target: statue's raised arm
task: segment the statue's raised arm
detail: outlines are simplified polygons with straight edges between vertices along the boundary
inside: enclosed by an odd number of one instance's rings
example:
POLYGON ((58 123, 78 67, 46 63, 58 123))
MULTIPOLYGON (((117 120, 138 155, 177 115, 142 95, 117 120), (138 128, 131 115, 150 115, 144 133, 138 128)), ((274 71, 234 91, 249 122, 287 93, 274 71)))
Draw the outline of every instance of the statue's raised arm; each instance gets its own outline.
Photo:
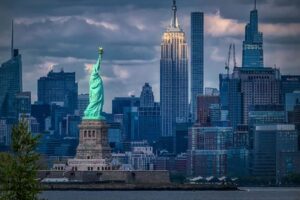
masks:
POLYGON ((95 73, 100 73, 101 71, 101 65, 103 52, 104 52, 102 47, 99 47, 98 50, 99 56, 96 64, 94 65, 93 66, 93 71, 97 72, 95 73))
POLYGON ((91 72, 89 83, 89 104, 84 113, 84 119, 91 120, 102 120, 106 119, 102 116, 102 112, 104 101, 104 91, 103 82, 101 77, 99 73, 101 72, 101 64, 103 52, 103 48, 99 47, 98 51, 99 55, 97 62, 93 67, 92 74, 91 72))

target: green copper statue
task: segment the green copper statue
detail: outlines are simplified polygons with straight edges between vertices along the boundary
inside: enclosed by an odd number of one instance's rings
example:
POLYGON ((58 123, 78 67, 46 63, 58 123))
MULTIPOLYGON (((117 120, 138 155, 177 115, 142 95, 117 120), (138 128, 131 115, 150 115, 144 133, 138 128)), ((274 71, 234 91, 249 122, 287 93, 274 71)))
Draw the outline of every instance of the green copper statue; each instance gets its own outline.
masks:
POLYGON ((99 55, 97 63, 93 66, 92 72, 90 76, 89 83, 89 104, 85 111, 84 110, 84 115, 83 119, 88 120, 103 120, 106 118, 105 117, 101 115, 103 107, 104 101, 104 90, 103 83, 102 79, 100 75, 102 57, 103 53, 103 48, 99 47, 99 55))

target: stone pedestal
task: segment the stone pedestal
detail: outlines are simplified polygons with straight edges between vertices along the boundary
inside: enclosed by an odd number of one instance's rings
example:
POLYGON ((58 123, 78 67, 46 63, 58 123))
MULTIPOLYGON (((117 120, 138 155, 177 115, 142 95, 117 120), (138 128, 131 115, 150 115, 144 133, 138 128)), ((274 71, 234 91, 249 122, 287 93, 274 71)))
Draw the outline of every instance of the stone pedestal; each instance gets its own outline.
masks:
POLYGON ((108 161, 108 162, 111 161, 111 151, 108 140, 108 126, 105 121, 101 120, 83 120, 81 124, 79 126, 80 131, 79 144, 77 148, 76 159, 104 159, 108 161))
POLYGON ((79 127, 80 131, 79 142, 77 149, 76 155, 74 159, 69 159, 67 165, 66 170, 79 171, 94 171, 113 170, 116 168, 111 165, 111 151, 108 140, 108 126, 105 121, 101 120, 83 120, 79 127))

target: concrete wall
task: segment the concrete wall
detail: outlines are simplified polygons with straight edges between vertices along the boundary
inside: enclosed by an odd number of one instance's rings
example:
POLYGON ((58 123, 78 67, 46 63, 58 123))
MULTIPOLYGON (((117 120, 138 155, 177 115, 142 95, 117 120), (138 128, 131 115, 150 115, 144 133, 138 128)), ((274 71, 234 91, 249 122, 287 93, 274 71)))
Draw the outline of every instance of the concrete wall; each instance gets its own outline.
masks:
POLYGON ((67 178, 71 181, 75 181, 90 182, 110 182, 137 183, 146 184, 170 183, 169 176, 169 171, 71 171, 67 172, 61 171, 39 171, 38 175, 40 179, 49 178, 67 178))

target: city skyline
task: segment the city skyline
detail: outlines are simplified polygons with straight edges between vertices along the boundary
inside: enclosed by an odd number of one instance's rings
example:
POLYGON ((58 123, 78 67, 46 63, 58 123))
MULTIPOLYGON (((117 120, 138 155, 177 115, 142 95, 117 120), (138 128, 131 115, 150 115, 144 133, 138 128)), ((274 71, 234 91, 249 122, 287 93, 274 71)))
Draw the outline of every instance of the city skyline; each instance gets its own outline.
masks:
MULTIPOLYGON (((7 172, 19 160, 17 147, 24 135, 32 145, 31 152, 37 153, 36 162, 40 156, 39 166, 30 171, 38 170, 36 178, 42 185, 54 183, 75 183, 81 184, 92 183, 97 187, 115 186, 120 187, 146 185, 167 189, 184 188, 227 189, 250 185, 275 186, 300 184, 300 85, 299 56, 300 14, 288 9, 289 15, 280 13, 292 5, 298 5, 295 1, 267 0, 240 3, 236 0, 227 0, 225 4, 216 0, 206 2, 174 0, 140 2, 136 0, 116 0, 99 2, 88 0, 83 4, 76 0, 46 0, 41 2, 34 0, 16 4, 3 0, 9 13, 3 22, 10 21, 10 28, 0 30, 0 34, 9 33, 9 49, 4 45, 6 38, 0 38, 0 126, 0 153, 3 161, 9 155, 7 172), (11 53, 2 63, 2 52, 11 53), (38 143, 30 142, 30 137, 38 143)), ((5 164, 0 166, 0 171, 6 168, 5 164)), ((9 175, 3 179, 8 180, 14 176, 9 175)))
MULTIPOLYGON (((4 62, 9 59, 11 20, 13 16, 15 20, 15 47, 20 49, 22 55, 24 91, 30 90, 33 95, 33 100, 36 100, 36 87, 38 78, 47 74, 53 64, 55 72, 63 68, 69 72, 75 71, 79 85, 79 93, 86 93, 88 69, 94 61, 90 56, 95 48, 94 37, 98 43, 103 42, 108 47, 104 56, 104 79, 107 95, 105 111, 110 111, 111 99, 116 96, 126 96, 133 93, 138 96, 144 82, 148 82, 153 86, 154 96, 159 100, 159 71, 160 37, 170 21, 170 7, 171 1, 144 3, 131 1, 119 3, 105 3, 96 16, 91 15, 96 11, 91 8, 101 3, 91 2, 91 7, 84 8, 77 2, 72 4, 65 2, 61 8, 70 7, 63 13, 50 2, 45 3, 42 10, 32 10, 33 1, 26 6, 14 3, 8 3, 4 0, 2 8, 8 8, 8 13, 1 19, 1 24, 4 28, 0 33, 1 37, 0 46, 0 61, 4 62), (86 27, 88 31, 74 30, 74 26, 79 27, 86 27), (123 11, 115 16, 111 15, 113 11, 123 11), (123 84, 124 88, 117 88, 116 84, 123 84), (119 38, 119 33, 123 33, 124 37, 119 38), (124 21, 120 20, 124 16, 124 21)), ((237 1, 232 1, 222 9, 222 1, 213 1, 209 3, 192 1, 188 2, 178 1, 177 3, 180 10, 179 19, 184 30, 187 34, 186 39, 190 44, 190 26, 189 17, 191 11, 203 11, 205 15, 205 28, 204 44, 205 60, 204 70, 205 86, 218 87, 218 73, 225 72, 224 65, 229 42, 235 42, 237 49, 237 56, 238 66, 241 66, 241 49, 245 25, 249 20, 249 13, 253 8, 253 0, 242 4, 237 1), (228 7, 239 10, 236 14, 230 14, 228 7)), ((265 66, 273 67, 275 63, 285 75, 297 72, 298 62, 297 57, 293 63, 287 62, 299 52, 296 35, 299 35, 300 30, 298 13, 293 12, 300 4, 292 1, 290 5, 280 1, 270 2, 258 2, 257 9, 259 13, 260 30, 264 33, 265 66), (290 15, 286 16, 281 10, 289 10, 290 15)))

